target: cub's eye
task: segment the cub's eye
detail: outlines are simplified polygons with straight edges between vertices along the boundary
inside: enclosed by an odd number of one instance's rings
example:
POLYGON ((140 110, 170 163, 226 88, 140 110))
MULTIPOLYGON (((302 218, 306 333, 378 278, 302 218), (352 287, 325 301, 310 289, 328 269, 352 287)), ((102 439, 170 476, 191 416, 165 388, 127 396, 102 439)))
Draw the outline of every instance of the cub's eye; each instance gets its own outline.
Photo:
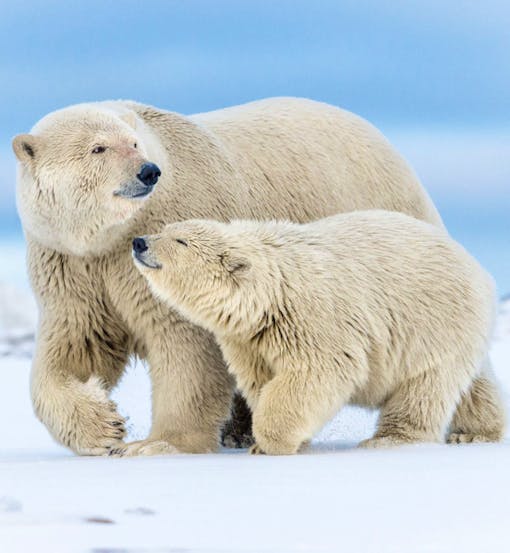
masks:
POLYGON ((92 151, 93 154, 100 154, 105 152, 106 148, 107 147, 101 146, 97 146, 93 148, 92 151))
POLYGON ((187 241, 183 239, 178 238, 174 240, 176 241, 176 242, 187 247, 188 245, 187 241))
POLYGON ((136 150, 137 147, 137 145, 136 141, 133 145, 133 146, 136 150))

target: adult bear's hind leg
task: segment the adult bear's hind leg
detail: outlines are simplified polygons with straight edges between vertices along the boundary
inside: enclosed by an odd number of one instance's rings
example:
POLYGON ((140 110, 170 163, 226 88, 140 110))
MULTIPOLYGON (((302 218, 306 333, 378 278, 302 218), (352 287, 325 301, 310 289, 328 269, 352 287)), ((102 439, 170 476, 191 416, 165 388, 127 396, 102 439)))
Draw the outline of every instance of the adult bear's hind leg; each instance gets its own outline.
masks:
POLYGON ((252 414, 250 409, 240 392, 236 392, 233 397, 230 418, 223 427, 221 435, 221 442, 224 447, 235 448, 247 448, 253 445, 254 441, 252 430, 252 414))

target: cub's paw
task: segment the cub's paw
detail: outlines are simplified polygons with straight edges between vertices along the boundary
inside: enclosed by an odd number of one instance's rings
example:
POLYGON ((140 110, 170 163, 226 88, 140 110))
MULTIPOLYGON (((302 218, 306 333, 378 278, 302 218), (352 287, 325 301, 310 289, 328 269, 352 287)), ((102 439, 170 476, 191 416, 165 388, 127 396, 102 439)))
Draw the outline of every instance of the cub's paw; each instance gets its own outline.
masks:
POLYGON ((249 453, 252 455, 265 455, 265 453, 258 444, 255 443, 249 450, 249 453))
POLYGON ((64 422, 60 421, 58 435, 62 442, 80 455, 104 455, 112 448, 121 445, 126 434, 124 418, 118 414, 115 403, 109 399, 107 392, 102 386, 100 380, 94 377, 83 384, 74 384, 70 395, 72 402, 70 408, 71 412, 69 417, 63 417, 64 422))
POLYGON ((117 447, 111 449, 108 454, 109 456, 120 457, 149 456, 162 455, 168 455, 181 453, 177 448, 168 442, 163 440, 140 440, 142 441, 137 441, 117 447))
POLYGON ((447 437, 446 442, 450 444, 477 443, 488 443, 497 442, 501 441, 501 435, 496 433, 484 435, 480 434, 459 432, 451 432, 447 437))

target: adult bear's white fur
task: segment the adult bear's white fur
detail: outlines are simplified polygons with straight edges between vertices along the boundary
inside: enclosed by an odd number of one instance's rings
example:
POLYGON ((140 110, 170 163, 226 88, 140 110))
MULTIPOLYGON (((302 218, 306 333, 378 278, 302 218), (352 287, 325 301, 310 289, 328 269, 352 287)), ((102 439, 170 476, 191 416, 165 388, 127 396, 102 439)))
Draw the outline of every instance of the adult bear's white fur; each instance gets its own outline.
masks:
MULTIPOLYGON (((293 223, 238 221, 228 224, 211 221, 189 221, 170 225, 160 234, 148 239, 135 255, 136 264, 160 298, 215 334, 229 366, 252 410, 255 450, 273 454, 293 454, 346 403, 382 408, 376 435, 362 445, 373 447, 442 439, 461 399, 479 376, 490 379, 484 372, 495 313, 495 293, 492 279, 463 248, 438 228, 400 213, 375 210, 338 215, 303 225, 293 223)), ((495 403, 484 406, 483 417, 468 430, 471 440, 498 440, 503 434, 503 409, 493 384, 495 403)))
POLYGON ((441 226, 440 218, 422 186, 404 161, 378 131, 357 116, 327 105, 301 99, 273 99, 189 117, 130 102, 102 102, 72 106, 45 116, 29 134, 16 137, 12 145, 20 163, 17 188, 18 206, 27 238, 29 275, 39 304, 40 320, 32 377, 32 395, 36 413, 57 440, 82 454, 102 454, 122 443, 123 421, 107 395, 122 375, 129 355, 135 353, 149 362, 153 393, 153 426, 148 440, 129 447, 130 454, 213 450, 218 446, 218 429, 229 413, 232 385, 213 337, 154 300, 145 282, 131 262, 130 243, 134 235, 159 232, 166 223, 192 218, 212 218, 226 221, 235 218, 283 218, 303 222, 344 211, 377 208, 401 211, 441 226), (121 188, 134 182, 141 164, 147 161, 157 163, 163 174, 148 200, 131 200, 114 195, 121 188))

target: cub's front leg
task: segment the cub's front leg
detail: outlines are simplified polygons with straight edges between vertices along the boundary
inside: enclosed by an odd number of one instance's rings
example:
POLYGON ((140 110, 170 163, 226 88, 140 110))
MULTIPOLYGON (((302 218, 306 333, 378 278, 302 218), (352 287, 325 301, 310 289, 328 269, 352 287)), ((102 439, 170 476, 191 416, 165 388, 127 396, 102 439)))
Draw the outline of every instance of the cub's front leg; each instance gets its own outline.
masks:
POLYGON ((289 358, 285 367, 279 369, 276 375, 263 388, 253 414, 253 431, 256 445, 250 450, 252 454, 286 455, 295 453, 319 431, 335 414, 343 406, 348 403, 354 389, 354 383, 349 379, 344 377, 345 372, 342 367, 335 367, 335 370, 317 370, 318 363, 305 364, 289 358))

